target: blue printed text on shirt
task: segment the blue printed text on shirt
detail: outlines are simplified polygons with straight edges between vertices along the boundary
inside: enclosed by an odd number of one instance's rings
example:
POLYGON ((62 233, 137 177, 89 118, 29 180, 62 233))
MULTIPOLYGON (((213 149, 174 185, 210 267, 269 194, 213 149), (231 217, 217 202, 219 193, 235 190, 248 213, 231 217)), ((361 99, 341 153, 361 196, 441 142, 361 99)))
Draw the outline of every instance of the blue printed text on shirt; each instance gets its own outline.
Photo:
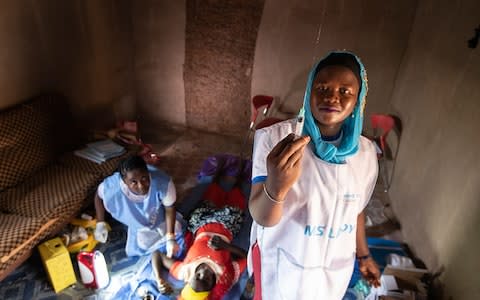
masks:
POLYGON ((342 235, 346 234, 350 234, 353 232, 354 226, 353 224, 344 224, 339 227, 335 228, 336 227, 329 228, 328 229, 326 225, 307 225, 305 226, 304 235, 308 237, 322 237, 326 236, 330 239, 334 239, 339 237, 342 235))

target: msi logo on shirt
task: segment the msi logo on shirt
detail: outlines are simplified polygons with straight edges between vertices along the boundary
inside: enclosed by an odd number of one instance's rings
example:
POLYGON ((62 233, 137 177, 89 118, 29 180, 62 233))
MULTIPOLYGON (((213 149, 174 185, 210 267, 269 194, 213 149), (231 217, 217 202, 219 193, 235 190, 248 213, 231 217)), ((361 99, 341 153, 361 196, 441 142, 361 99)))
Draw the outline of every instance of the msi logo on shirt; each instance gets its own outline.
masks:
POLYGON ((360 194, 356 193, 350 193, 348 192, 343 195, 343 201, 346 203, 352 203, 357 201, 360 200, 360 194))
POLYGON ((349 234, 353 232, 355 226, 352 224, 343 224, 343 225, 337 228, 327 228, 327 226, 323 225, 307 225, 305 226, 304 235, 309 237, 314 236, 320 236, 318 237, 326 236, 330 239, 334 239, 344 234, 349 234))

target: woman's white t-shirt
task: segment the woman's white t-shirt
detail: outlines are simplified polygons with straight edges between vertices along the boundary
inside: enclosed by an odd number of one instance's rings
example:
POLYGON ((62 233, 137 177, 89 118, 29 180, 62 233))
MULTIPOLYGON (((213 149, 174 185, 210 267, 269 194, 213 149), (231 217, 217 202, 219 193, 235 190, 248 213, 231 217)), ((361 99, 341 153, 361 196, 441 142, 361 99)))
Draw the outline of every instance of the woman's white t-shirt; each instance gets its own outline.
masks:
MULTIPOLYGON (((283 206, 283 215, 279 223, 272 227, 264 227, 253 222, 251 232, 251 245, 257 241, 261 253, 262 299, 326 299, 330 300, 341 299, 344 295, 353 270, 356 247, 356 226, 357 218, 367 204, 372 194, 378 174, 378 164, 374 146, 367 138, 360 137, 358 152, 347 159, 345 164, 331 164, 316 157, 309 145, 305 150, 302 162, 302 171, 300 177, 287 194, 283 206)), ((294 130, 294 120, 288 120, 256 131, 253 154, 252 179, 254 183, 264 181, 267 175, 266 157, 275 145, 294 130)), ((249 269, 252 273, 251 253, 249 253, 249 269)))

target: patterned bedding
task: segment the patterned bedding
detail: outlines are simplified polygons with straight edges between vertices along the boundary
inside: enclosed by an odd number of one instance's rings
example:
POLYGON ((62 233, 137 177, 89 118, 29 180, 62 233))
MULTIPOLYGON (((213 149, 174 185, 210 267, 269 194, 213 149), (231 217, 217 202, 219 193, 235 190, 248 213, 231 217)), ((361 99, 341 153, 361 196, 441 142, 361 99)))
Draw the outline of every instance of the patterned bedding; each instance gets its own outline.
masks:
POLYGON ((0 234, 2 238, 0 242, 0 281, 4 278, 29 256, 38 243, 55 234, 90 201, 97 184, 106 176, 113 172, 121 159, 130 154, 130 152, 99 165, 73 155, 72 151, 82 143, 75 133, 71 115, 69 112, 66 99, 56 94, 36 97, 30 101, 0 112, 0 234))

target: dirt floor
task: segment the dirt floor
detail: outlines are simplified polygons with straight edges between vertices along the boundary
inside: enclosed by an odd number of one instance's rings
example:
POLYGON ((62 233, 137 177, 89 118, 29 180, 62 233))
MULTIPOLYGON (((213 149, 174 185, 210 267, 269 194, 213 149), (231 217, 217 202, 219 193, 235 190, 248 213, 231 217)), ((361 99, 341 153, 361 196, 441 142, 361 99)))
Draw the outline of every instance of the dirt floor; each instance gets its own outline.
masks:
POLYGON ((177 195, 178 201, 182 201, 185 196, 191 188, 197 184, 197 175, 201 168, 203 161, 211 155, 228 153, 240 156, 243 148, 243 157, 250 158, 252 148, 251 139, 245 143, 245 138, 232 137, 190 129, 177 128, 171 129, 156 127, 155 132, 149 132, 145 133, 145 141, 152 144, 155 153, 160 156, 160 162, 156 165, 172 177, 177 190, 177 195), (162 135, 157 133, 162 131, 162 135))

